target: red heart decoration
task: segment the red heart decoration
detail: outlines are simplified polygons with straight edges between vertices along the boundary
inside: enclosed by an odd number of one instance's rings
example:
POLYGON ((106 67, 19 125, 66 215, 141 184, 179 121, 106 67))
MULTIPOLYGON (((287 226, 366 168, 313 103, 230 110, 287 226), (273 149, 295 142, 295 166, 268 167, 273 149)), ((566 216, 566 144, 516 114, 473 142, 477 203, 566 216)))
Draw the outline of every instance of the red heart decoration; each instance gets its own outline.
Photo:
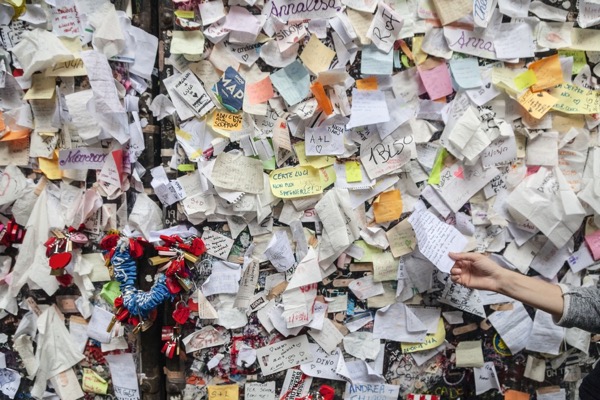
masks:
POLYGON ((61 253, 57 253, 50 256, 49 260, 49 264, 50 268, 55 269, 60 269, 64 268, 71 262, 72 258, 72 254, 69 252, 63 252, 61 253))
POLYGON ((194 238, 191 244, 191 251, 195 256, 199 256, 203 254, 206 250, 205 244, 204 243, 202 239, 198 238, 194 238))
POLYGON ((144 250, 142 246, 138 241, 134 239, 130 239, 130 253, 132 257, 137 259, 143 255, 143 250, 144 250))
POLYGON ((176 310, 174 310, 172 315, 174 320, 179 324, 182 325, 188 320, 190 313, 190 309, 184 306, 178 306, 176 310))

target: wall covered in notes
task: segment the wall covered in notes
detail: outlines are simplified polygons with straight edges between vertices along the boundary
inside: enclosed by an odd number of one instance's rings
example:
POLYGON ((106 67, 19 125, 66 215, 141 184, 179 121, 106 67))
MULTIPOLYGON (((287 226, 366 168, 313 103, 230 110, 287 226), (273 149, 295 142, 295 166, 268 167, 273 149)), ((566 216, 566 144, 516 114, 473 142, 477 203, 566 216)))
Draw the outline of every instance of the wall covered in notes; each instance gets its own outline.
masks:
POLYGON ((209 0, 0 0, 0 398, 5 399, 245 399, 249 400, 340 399, 577 399, 580 385, 599 357, 598 333, 558 326, 551 315, 497 293, 467 288, 451 281, 449 252, 471 251, 488 254, 495 262, 518 273, 573 287, 597 287, 600 255, 600 175, 598 141, 600 118, 600 2, 593 0, 209 0))

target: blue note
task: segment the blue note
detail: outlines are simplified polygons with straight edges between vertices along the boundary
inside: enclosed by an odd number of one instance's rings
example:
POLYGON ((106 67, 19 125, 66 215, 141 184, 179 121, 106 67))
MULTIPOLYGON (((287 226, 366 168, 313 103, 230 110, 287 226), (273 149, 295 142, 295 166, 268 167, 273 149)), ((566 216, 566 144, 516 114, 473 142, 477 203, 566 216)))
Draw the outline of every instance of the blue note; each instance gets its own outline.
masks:
POLYGON ((245 88, 245 80, 238 74, 236 70, 231 67, 228 67, 219 81, 214 85, 213 90, 219 100, 228 111, 236 113, 242 108, 245 88))
POLYGON ((309 72, 306 68, 300 61, 297 60, 289 65, 270 75, 271 81, 273 85, 282 96, 288 105, 294 105, 300 102, 308 96, 310 89, 310 77, 309 72))
POLYGON ((382 52, 374 45, 364 46, 362 52, 361 69, 361 73, 363 76, 374 75, 391 75, 393 71, 393 62, 394 64, 393 55, 394 57, 393 50, 387 53, 382 52))

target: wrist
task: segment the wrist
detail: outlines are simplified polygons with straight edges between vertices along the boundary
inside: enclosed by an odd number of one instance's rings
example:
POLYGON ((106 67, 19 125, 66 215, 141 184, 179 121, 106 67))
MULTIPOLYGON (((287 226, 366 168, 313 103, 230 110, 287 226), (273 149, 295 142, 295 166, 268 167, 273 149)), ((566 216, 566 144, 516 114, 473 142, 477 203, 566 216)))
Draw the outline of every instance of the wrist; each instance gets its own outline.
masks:
POLYGON ((505 295, 510 295, 510 288, 514 286, 513 284, 514 276, 518 274, 513 271, 500 267, 496 275, 496 279, 495 280, 496 286, 494 290, 496 292, 505 295))

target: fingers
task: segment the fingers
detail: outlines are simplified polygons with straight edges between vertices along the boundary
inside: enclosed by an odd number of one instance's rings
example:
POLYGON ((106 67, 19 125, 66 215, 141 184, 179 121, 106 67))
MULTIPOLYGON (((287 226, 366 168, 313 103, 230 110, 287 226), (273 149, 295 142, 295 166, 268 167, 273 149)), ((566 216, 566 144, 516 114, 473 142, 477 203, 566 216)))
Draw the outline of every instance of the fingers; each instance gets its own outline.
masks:
POLYGON ((473 262, 479 260, 482 256, 481 254, 477 253, 468 252, 468 253, 463 252, 461 253, 456 253, 450 252, 448 254, 450 258, 456 261, 471 261, 473 262))

